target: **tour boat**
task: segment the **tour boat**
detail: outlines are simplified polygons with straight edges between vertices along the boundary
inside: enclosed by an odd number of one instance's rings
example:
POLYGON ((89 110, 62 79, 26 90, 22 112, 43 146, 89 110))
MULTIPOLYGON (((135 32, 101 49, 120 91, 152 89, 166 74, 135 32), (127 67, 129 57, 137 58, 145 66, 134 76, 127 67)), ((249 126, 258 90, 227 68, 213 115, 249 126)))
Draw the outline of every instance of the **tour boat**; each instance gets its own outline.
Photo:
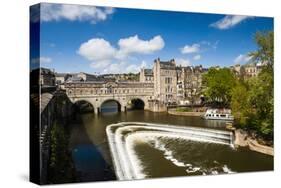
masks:
POLYGON ((234 118, 231 114, 231 110, 229 109, 208 109, 204 115, 204 118, 208 120, 218 120, 233 121, 234 119, 234 118))

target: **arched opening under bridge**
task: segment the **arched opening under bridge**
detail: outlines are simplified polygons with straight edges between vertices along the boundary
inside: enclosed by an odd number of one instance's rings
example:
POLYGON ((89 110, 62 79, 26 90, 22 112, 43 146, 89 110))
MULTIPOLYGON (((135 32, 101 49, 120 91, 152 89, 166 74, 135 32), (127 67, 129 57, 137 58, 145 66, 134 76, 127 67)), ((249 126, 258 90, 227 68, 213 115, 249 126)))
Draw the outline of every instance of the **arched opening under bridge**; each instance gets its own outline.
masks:
POLYGON ((133 98, 135 99, 131 99, 128 103, 128 110, 144 110, 145 104, 143 100, 138 98, 133 98))
POLYGON ((120 105, 119 101, 112 99, 108 100, 107 100, 102 103, 100 107, 100 112, 103 113, 113 113, 120 112, 121 110, 121 103, 120 105))

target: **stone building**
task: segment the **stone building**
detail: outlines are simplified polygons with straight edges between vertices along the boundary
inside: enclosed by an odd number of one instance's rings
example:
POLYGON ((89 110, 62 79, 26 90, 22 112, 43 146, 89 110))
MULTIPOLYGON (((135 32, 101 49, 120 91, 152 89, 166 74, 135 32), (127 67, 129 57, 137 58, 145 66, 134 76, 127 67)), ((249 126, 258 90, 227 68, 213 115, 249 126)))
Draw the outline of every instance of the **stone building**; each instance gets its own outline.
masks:
POLYGON ((49 69, 45 68, 40 68, 40 79, 39 81, 41 86, 55 86, 55 76, 54 72, 49 69))
POLYGON ((82 72, 79 73, 75 76, 79 78, 80 78, 84 81, 94 81, 96 78, 96 76, 94 75, 82 72))
POLYGON ((66 73, 55 73, 55 76, 56 84, 61 85, 59 84, 64 84, 64 83, 67 79, 71 77, 71 75, 66 73))
POLYGON ((187 104, 197 104, 201 102, 201 95, 203 86, 202 85, 202 77, 203 73, 207 71, 207 69, 204 69, 201 65, 199 66, 194 66, 196 67, 191 66, 183 67, 177 67, 177 103, 182 105, 187 104))
POLYGON ((140 72, 140 73, 139 81, 142 82, 146 82, 153 83, 154 80, 153 71, 152 69, 146 69, 142 68, 140 72))
POLYGON ((166 111, 168 105, 184 104, 184 105, 201 103, 202 91, 203 88, 202 83, 202 76, 207 70, 201 66, 190 66, 186 67, 176 66, 176 63, 174 59, 167 61, 161 61, 158 57, 154 62, 152 69, 141 69, 140 74, 129 75, 124 74, 120 76, 127 76, 124 81, 115 79, 121 75, 99 75, 104 79, 93 81, 82 81, 84 80, 69 81, 65 83, 67 94, 74 102, 78 100, 85 100, 89 101, 95 109, 94 110, 97 114, 104 101, 111 100, 117 101, 121 107, 121 111, 124 111, 132 99, 141 99, 145 105, 144 109, 155 111, 166 111), (127 78, 138 75, 139 75, 138 81, 132 80, 127 78))
POLYGON ((263 67, 267 65, 266 61, 265 63, 257 63, 251 62, 249 63, 248 63, 244 65, 242 65, 238 64, 230 67, 231 71, 232 69, 236 75, 241 75, 245 78, 247 78, 256 77, 262 69, 263 67))
POLYGON ((230 67, 230 68, 234 73, 236 75, 240 75, 243 70, 243 66, 242 68, 240 64, 236 64, 236 65, 230 67))
POLYGON ((162 61, 161 62, 159 58, 154 61, 153 71, 154 79, 154 97, 165 104, 169 104, 176 103, 177 101, 177 76, 176 63, 174 59, 173 59, 169 61, 162 61))
POLYGON ((64 84, 70 77, 71 79, 72 75, 65 73, 55 73, 56 86, 57 84, 58 88, 63 89, 66 89, 64 88, 64 84))

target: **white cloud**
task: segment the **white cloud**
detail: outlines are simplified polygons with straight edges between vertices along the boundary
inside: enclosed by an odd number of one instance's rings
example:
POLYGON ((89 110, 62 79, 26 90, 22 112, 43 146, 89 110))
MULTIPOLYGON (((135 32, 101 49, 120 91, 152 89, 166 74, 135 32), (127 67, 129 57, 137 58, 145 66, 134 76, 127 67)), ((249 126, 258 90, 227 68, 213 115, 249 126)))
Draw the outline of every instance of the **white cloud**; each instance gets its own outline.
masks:
POLYGON ((98 69, 104 69, 105 68, 111 64, 111 61, 109 60, 103 60, 105 61, 100 61, 92 62, 90 65, 91 68, 98 69))
POLYGON ((234 63, 237 64, 242 64, 247 63, 253 58, 250 56, 241 54, 239 55, 234 59, 234 63))
POLYGON ((193 60, 197 60, 196 61, 201 59, 201 55, 197 54, 199 55, 195 55, 193 58, 193 60))
POLYGON ((86 42, 82 43, 77 51, 77 53, 83 57, 91 62, 90 67, 94 68, 101 73, 109 73, 138 72, 142 67, 146 67, 147 65, 145 61, 141 61, 140 65, 136 64, 130 64, 125 61, 128 60, 135 61, 134 57, 130 56, 132 54, 150 54, 156 51, 161 50, 164 46, 164 41, 160 35, 156 36, 149 40, 145 40, 139 39, 137 35, 131 37, 120 39, 118 43, 119 48, 116 48, 109 43, 109 42, 102 38, 95 38, 91 39, 86 42))
POLYGON ((103 69, 100 70, 101 75, 102 74, 113 73, 138 73, 140 70, 144 65, 143 61, 141 64, 131 64, 127 62, 121 61, 122 62, 112 63, 111 63, 103 69))
POLYGON ((185 67, 186 66, 191 66, 191 61, 189 59, 177 58, 179 59, 175 59, 176 64, 179 66, 180 66, 180 65, 185 67))
POLYGON ((59 21, 65 19, 65 20, 76 21, 74 20, 83 21, 90 21, 91 23, 95 23, 98 21, 103 21, 107 19, 108 15, 112 14, 115 10, 112 8, 99 8, 92 6, 74 5, 66 4, 68 5, 51 4, 47 4, 43 3, 41 6, 41 20, 46 22, 51 21, 59 21))
POLYGON ((109 42, 101 38, 93 38, 95 39, 91 39, 84 43, 82 43, 78 51, 77 52, 78 54, 91 61, 107 61, 115 57, 116 53, 116 49, 114 47, 113 48, 109 42))
POLYGON ((121 39, 118 41, 119 49, 120 47, 119 51, 118 56, 122 58, 134 53, 143 54, 150 54, 156 51, 161 50, 164 46, 165 45, 164 41, 160 35, 156 36, 149 40, 145 40, 139 39, 138 35, 137 35, 130 37, 121 39))
POLYGON ((249 16, 235 15, 228 15, 214 23, 210 24, 210 26, 218 29, 225 30, 223 29, 228 29, 232 27, 233 27, 238 24, 244 20, 251 18, 253 18, 249 16))
POLYGON ((41 63, 42 64, 51 63, 52 61, 53 60, 49 57, 38 57, 40 58, 35 58, 31 59, 31 63, 33 64, 37 64, 41 63))
POLYGON ((182 54, 185 54, 196 53, 200 51, 200 44, 193 44, 191 45, 186 45, 182 48, 180 48, 182 54))

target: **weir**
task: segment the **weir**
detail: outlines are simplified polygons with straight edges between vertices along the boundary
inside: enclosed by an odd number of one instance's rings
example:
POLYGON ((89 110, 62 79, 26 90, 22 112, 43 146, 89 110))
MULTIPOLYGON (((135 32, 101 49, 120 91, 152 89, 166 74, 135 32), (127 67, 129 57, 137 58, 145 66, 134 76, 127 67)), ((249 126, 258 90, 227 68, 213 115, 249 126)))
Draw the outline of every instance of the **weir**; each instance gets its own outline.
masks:
POLYGON ((146 177, 140 170, 136 155, 133 149, 135 142, 143 140, 150 138, 165 137, 170 138, 176 138, 190 140, 194 141, 205 142, 228 145, 233 148, 233 133, 229 131, 201 128, 179 126, 164 124, 143 123, 137 122, 120 122, 122 123, 112 124, 107 126, 106 131, 109 143, 111 155, 113 160, 114 167, 116 175, 119 180, 124 180, 141 179, 146 177))

